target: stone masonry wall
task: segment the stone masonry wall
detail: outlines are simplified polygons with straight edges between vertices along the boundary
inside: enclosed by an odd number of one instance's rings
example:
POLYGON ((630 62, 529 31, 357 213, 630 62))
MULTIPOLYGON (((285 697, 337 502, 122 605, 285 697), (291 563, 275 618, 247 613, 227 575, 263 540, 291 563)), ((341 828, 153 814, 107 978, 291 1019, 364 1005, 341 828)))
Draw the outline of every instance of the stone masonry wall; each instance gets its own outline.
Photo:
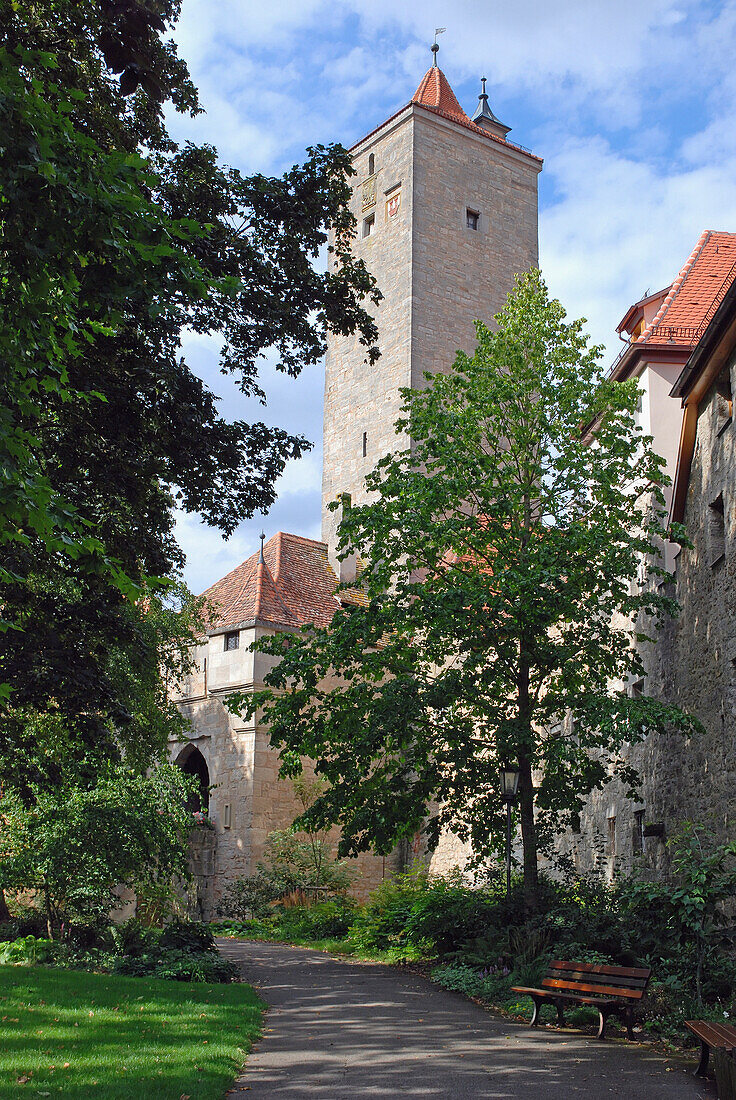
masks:
MULTIPOLYGON (((263 628, 241 629, 239 650, 224 651, 222 635, 214 635, 197 650, 198 666, 176 698, 179 706, 192 725, 187 742, 170 744, 170 757, 174 762, 183 758, 192 744, 202 753, 210 773, 210 817, 214 830, 197 830, 191 854, 203 918, 212 918, 231 881, 253 873, 263 854, 269 832, 289 827, 301 809, 289 783, 278 778, 278 754, 270 747, 267 727, 229 713, 222 701, 228 689, 260 687, 272 659, 262 654, 252 654, 248 647, 254 638, 266 632, 263 628), (204 658, 212 671, 205 683, 204 658)), ((353 894, 364 899, 396 865, 396 858, 384 860, 368 852, 349 864, 354 874, 353 894)), ((339 834, 335 832, 332 838, 336 847, 339 834)))
POLYGON ((363 502, 362 482, 379 458, 395 449, 394 423, 400 413, 399 388, 410 386, 412 220, 413 202, 413 139, 414 121, 410 109, 376 135, 364 141, 353 158, 356 175, 351 208, 358 225, 358 236, 353 246, 356 257, 363 260, 375 276, 384 298, 375 314, 380 333, 381 359, 372 367, 364 363, 366 350, 356 337, 331 337, 326 358, 324 406, 322 538, 332 548, 337 516, 327 511, 327 504, 343 492, 351 493, 355 503, 363 502), (374 217, 373 233, 363 237, 365 219, 374 217), (398 200, 398 209, 392 217, 388 212, 389 199, 398 200), (369 176, 368 160, 371 155, 375 158, 375 172, 369 176), (363 453, 363 432, 367 436, 365 457, 363 453), (364 207, 364 186, 370 203, 364 207))
POLYGON ((364 501, 363 479, 380 458, 401 446, 392 427, 400 412, 399 387, 422 386, 424 371, 449 370, 458 349, 472 351, 475 346, 474 320, 490 321, 502 305, 516 275, 537 264, 537 178, 540 162, 419 108, 409 107, 396 119, 359 144, 353 157, 357 176, 351 207, 359 226, 354 250, 375 276, 384 298, 376 313, 381 357, 373 368, 364 363, 365 350, 356 338, 331 337, 327 356, 324 411, 323 538, 332 547, 337 517, 326 505, 344 491, 357 503, 364 501), (466 227, 468 208, 480 214, 478 230, 466 227), (376 219, 370 236, 362 236, 366 217, 376 219), (374 176, 369 175, 369 156, 374 156, 374 176))
POLYGON ((516 275, 538 265, 538 212, 537 181, 540 163, 428 112, 418 111, 414 131, 414 214, 412 260, 412 386, 419 389, 424 383, 424 372, 448 371, 459 349, 471 353, 476 345, 474 320, 489 322, 502 307, 516 275), (467 210, 479 214, 478 229, 467 228, 467 210))
MULTIPOLYGON (((643 777, 641 803, 631 803, 615 780, 603 791, 594 793, 582 818, 580 836, 564 838, 560 846, 572 855, 581 870, 601 865, 608 873, 630 869, 635 859, 635 812, 642 813, 644 825, 664 824, 664 837, 645 837, 643 859, 653 872, 666 875, 668 866, 667 840, 686 819, 706 823, 722 838, 736 839, 736 424, 720 422, 713 389, 701 403, 684 520, 693 548, 683 548, 676 560, 675 581, 671 591, 682 608, 678 618, 665 624, 655 646, 647 646, 645 692, 673 703, 700 718, 705 731, 688 741, 678 734, 654 735, 629 750, 628 757, 643 777), (725 555, 716 561, 713 503, 722 492, 724 505, 725 555)), ((736 388, 736 360, 730 363, 732 387, 736 388)))

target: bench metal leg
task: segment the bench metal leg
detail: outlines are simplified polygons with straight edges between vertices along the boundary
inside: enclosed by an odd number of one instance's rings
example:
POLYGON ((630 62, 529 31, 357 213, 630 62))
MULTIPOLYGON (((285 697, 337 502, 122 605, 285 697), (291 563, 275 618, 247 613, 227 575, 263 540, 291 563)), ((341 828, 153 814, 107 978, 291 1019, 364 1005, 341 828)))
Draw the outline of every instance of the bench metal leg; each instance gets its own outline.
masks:
POLYGON ((707 1069, 709 1060, 710 1046, 701 1039, 700 1041, 701 1047, 699 1064, 697 1068, 694 1072, 695 1076, 705 1077, 707 1074, 707 1069))
POLYGON ((557 1017, 557 1023, 559 1027, 565 1027, 564 1012, 563 1003, 560 1001, 556 1001, 557 1017))
POLYGON ((538 1026, 539 1020, 539 1015, 542 1002, 537 998, 533 998, 534 1008, 532 1017, 530 1022, 530 1026, 534 1027, 538 1026))
POLYGON ((634 1041, 635 1038, 633 1030, 634 1016, 634 1012, 633 1007, 628 1007, 626 1010, 626 1021, 627 1037, 630 1041, 634 1041))
POLYGON ((603 1009, 599 1009, 599 1028, 597 1036, 599 1040, 605 1039, 605 1029, 608 1016, 609 1013, 603 1009))

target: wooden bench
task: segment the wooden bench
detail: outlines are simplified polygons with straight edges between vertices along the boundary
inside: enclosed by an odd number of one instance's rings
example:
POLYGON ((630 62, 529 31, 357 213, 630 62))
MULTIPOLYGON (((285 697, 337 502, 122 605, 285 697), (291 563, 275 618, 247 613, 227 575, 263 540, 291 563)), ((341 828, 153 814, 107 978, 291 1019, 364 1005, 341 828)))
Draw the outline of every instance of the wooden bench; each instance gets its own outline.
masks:
POLYGON ((552 1003, 556 1005, 558 1025, 564 1026, 564 1005, 574 1003, 592 1006, 599 1011, 599 1025, 598 1038, 603 1040, 608 1016, 615 1015, 625 1019, 628 1038, 633 1040, 633 1018, 634 1008, 644 995, 651 971, 646 968, 634 968, 570 961, 556 960, 551 962, 540 988, 513 987, 513 991, 529 995, 534 1002, 534 1011, 530 1026, 538 1026, 541 1004, 552 1003))
POLYGON ((695 1072, 696 1076, 706 1076, 709 1057, 711 1049, 715 1050, 722 1049, 732 1054, 736 1046, 736 1027, 731 1025, 699 1020, 685 1021, 685 1027, 700 1040, 701 1047, 699 1064, 695 1072))

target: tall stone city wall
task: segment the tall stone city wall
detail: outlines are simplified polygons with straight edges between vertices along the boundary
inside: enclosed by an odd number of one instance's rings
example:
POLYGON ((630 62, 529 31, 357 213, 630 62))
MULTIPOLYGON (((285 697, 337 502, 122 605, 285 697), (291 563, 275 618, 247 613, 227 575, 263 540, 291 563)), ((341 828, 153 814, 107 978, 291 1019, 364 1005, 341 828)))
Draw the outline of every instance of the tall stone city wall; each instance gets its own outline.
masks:
MULTIPOLYGON (((653 735, 625 753, 643 778, 640 803, 631 803, 616 780, 592 796, 582 817, 580 835, 562 838, 560 848, 572 855, 581 871, 596 866, 609 872, 629 870, 638 858, 637 811, 644 826, 664 826, 664 836, 645 836, 642 857, 647 867, 659 874, 667 874, 669 859, 666 842, 684 821, 705 822, 721 838, 736 839, 736 426, 719 418, 716 394, 713 389, 701 403, 684 520, 693 548, 684 547, 676 558, 675 583, 666 590, 682 606, 678 618, 665 623, 654 646, 647 646, 644 655, 648 674, 642 689, 697 716, 704 730, 688 741, 679 734, 653 735), (718 532, 712 505, 722 493, 724 505, 724 556, 718 556, 718 532)), ((736 361, 729 364, 732 386, 736 389, 736 361)))

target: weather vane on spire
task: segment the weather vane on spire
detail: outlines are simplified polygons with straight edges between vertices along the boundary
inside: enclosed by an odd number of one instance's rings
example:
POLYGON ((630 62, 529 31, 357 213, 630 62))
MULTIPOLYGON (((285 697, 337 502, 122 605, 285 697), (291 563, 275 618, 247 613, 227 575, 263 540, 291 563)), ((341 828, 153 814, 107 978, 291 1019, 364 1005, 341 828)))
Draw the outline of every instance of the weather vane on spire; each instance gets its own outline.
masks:
POLYGON ((437 54, 440 48, 437 42, 437 38, 439 34, 445 33, 446 29, 444 26, 439 28, 435 28, 434 42, 431 48, 433 55, 433 64, 436 68, 437 64, 437 54))

